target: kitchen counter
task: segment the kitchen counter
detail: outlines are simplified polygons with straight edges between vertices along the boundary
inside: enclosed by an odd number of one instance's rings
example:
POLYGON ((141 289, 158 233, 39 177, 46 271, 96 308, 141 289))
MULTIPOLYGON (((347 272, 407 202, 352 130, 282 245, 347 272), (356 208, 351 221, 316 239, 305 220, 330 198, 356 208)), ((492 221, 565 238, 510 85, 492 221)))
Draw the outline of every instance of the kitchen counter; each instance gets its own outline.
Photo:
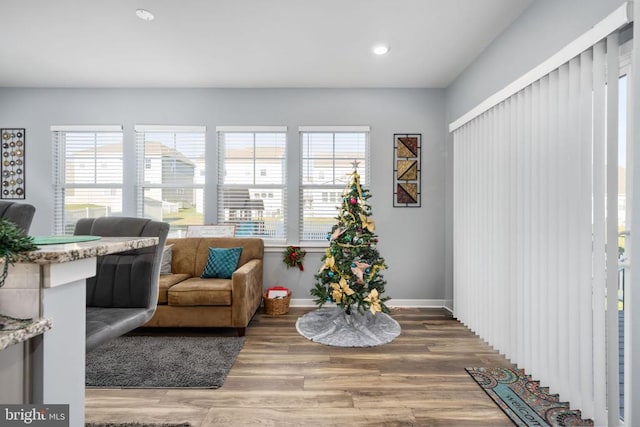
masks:
POLYGON ((4 285, 0 290, 0 314, 20 319, 33 318, 34 323, 12 331, 0 331, 0 347, 5 347, 0 353, 0 402, 8 404, 69 404, 70 426, 84 426, 85 365, 86 279, 95 276, 98 256, 124 252, 158 244, 158 237, 103 237, 97 240, 47 245, 41 245, 39 249, 25 253, 26 259, 9 267, 9 273, 4 285))
POLYGON ((42 334, 51 329, 53 323, 48 319, 34 319, 22 320, 0 315, 0 351, 12 345, 21 343, 42 334))

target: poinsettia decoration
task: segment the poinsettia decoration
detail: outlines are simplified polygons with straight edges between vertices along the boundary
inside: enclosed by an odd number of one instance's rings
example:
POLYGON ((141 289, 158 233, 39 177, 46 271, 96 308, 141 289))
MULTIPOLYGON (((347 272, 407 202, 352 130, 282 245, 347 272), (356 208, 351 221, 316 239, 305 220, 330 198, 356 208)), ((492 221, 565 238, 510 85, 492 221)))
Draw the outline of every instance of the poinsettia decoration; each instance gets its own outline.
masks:
POLYGON ((300 271, 304 271, 303 262, 306 252, 305 250, 297 246, 288 246, 285 250, 283 254, 283 261, 287 266, 289 268, 298 267, 300 271))

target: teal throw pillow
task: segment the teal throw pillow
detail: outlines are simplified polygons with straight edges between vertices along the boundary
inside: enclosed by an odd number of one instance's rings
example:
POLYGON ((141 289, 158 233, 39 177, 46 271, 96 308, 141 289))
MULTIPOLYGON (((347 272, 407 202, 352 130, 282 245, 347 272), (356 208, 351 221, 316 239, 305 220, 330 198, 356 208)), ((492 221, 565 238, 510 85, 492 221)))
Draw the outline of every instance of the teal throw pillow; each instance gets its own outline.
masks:
POLYGON ((237 268, 242 249, 241 246, 237 248, 209 248, 209 254, 207 262, 203 272, 200 278, 217 278, 230 279, 233 273, 237 268))

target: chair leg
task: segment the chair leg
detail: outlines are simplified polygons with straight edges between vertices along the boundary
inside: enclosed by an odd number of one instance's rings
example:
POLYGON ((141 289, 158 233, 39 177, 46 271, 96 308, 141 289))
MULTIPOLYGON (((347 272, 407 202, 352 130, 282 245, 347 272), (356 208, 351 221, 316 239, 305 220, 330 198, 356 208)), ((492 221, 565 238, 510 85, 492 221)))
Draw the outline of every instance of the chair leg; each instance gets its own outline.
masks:
POLYGON ((238 337, 242 337, 245 336, 246 332, 246 327, 242 327, 237 329, 238 337))

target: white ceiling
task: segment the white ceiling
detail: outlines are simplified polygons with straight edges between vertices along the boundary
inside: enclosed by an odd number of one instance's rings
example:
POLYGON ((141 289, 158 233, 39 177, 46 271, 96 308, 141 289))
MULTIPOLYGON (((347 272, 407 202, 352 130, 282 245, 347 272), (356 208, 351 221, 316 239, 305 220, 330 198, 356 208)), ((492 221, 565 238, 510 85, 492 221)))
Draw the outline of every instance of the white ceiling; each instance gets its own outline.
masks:
POLYGON ((351 88, 394 87, 446 87, 534 0, 0 0, 0 87, 219 87, 223 88, 320 87, 351 88), (155 14, 155 20, 146 23, 135 16, 135 8, 147 8, 155 14), (387 43, 392 50, 385 56, 374 56, 370 50, 375 43, 387 43))

